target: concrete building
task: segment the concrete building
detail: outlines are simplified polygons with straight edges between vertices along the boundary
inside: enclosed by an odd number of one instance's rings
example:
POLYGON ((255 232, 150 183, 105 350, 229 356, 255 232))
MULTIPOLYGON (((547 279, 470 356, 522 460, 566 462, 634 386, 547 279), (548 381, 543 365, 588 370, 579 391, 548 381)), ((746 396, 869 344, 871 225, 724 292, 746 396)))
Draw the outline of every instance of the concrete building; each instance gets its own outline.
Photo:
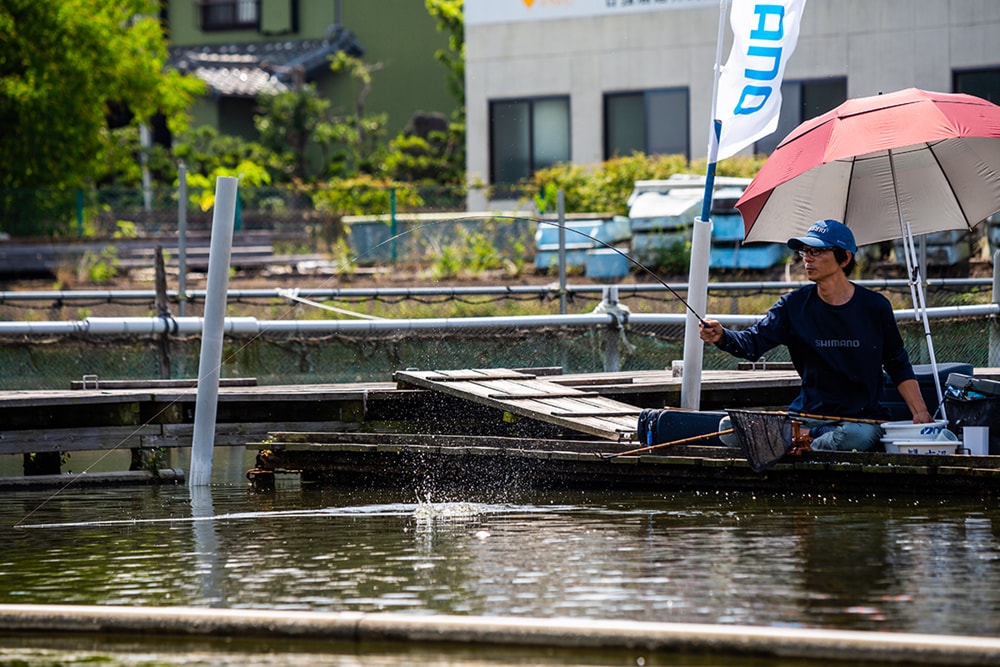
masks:
MULTIPOLYGON (((529 177, 535 170, 561 162, 595 164, 616 155, 678 153, 697 159, 707 154, 721 4, 719 0, 465 0, 467 139, 467 165, 469 184, 513 185, 529 177)), ((993 0, 807 0, 798 41, 785 73, 779 130, 743 153, 768 152, 795 126, 830 109, 847 99, 912 87, 945 92, 968 92, 1000 103, 1000 2, 993 0)), ((731 38, 727 14, 720 65, 727 60, 731 38)), ((469 197, 470 209, 483 209, 488 203, 477 189, 469 197)))

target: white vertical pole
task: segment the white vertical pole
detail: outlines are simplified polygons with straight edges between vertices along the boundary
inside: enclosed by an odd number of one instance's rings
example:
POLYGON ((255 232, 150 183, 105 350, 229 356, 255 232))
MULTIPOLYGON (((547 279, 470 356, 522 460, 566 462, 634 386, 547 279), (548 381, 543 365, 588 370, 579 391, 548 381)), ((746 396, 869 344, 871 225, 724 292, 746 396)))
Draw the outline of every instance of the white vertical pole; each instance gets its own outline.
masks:
MULTIPOLYGON (((913 259, 914 267, 911 283, 911 290, 915 283, 917 299, 914 305, 917 321, 922 321, 928 353, 932 370, 938 402, 938 410, 932 412, 933 417, 939 413, 942 418, 947 419, 946 411, 937 362, 927 315, 927 304, 919 264, 913 259)), ((911 258, 915 258, 915 252, 914 242, 910 226, 907 222, 905 226, 904 248, 911 258)))
POLYGON ((232 241, 235 219, 235 211, 238 179, 231 177, 219 177, 217 181, 212 226, 205 309, 202 330, 202 340, 199 367, 189 486, 207 486, 210 480, 212 464, 225 316, 232 241))
POLYGON ((721 124, 716 117, 716 109, 725 25, 727 0, 720 0, 720 11, 717 41, 717 50, 714 71, 711 117, 708 150, 708 159, 702 213, 693 223, 688 285, 688 300, 689 308, 686 316, 683 355, 684 372, 682 377, 680 402, 682 408, 696 410, 700 409, 701 379, 704 351, 704 344, 700 338, 700 318, 705 316, 711 244, 712 221, 710 217, 714 186, 715 167, 718 153, 721 124))
POLYGON ((178 166, 178 178, 179 182, 178 191, 178 279, 179 315, 182 317, 186 316, 187 288, 186 263, 187 206, 186 167, 182 161, 178 166))

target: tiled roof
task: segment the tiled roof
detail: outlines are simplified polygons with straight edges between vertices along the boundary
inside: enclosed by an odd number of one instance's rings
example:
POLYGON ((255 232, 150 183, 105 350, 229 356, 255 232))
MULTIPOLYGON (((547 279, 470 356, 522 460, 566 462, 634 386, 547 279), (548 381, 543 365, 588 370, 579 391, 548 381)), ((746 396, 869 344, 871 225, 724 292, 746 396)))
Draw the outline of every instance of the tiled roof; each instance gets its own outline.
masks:
POLYGON ((182 72, 193 74, 206 82, 211 92, 221 96, 254 97, 262 93, 276 93, 286 91, 292 86, 294 69, 301 68, 306 82, 328 67, 329 57, 342 50, 353 56, 360 57, 364 52, 353 33, 338 26, 326 40, 286 40, 266 42, 175 47, 170 48, 170 63, 182 72))

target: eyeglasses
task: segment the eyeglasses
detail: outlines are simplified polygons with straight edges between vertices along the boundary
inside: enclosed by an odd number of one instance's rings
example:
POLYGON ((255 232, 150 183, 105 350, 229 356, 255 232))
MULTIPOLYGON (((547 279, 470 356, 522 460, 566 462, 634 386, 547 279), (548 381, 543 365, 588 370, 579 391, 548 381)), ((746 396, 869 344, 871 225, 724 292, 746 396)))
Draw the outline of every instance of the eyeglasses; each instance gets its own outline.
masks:
POLYGON ((796 251, 800 257, 804 258, 808 256, 814 258, 821 256, 825 253, 833 250, 833 248, 827 247, 805 247, 796 251))

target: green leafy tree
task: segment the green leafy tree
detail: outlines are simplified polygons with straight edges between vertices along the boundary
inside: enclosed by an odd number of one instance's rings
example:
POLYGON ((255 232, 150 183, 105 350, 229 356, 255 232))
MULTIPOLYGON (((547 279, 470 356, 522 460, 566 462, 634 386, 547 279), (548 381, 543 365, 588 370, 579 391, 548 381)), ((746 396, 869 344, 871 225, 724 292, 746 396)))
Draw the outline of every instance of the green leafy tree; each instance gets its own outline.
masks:
MULTIPOLYGON (((284 163, 271 152, 258 143, 236 136, 220 134, 216 129, 210 126, 201 126, 197 128, 187 130, 174 138, 172 152, 175 159, 184 163, 189 173, 208 174, 228 169, 232 169, 243 163, 254 163, 271 171, 285 168, 284 163)), ((176 181, 176 173, 173 180, 176 181)))
POLYGON ((387 114, 366 114, 365 108, 373 83, 373 74, 383 66, 379 63, 369 63, 341 51, 331 60, 331 70, 347 73, 358 87, 358 91, 353 112, 340 116, 326 129, 330 134, 319 132, 317 138, 322 142, 338 144, 342 147, 336 156, 331 171, 337 175, 351 176, 359 173, 378 174, 383 170, 387 114))
POLYGON ((215 128, 207 125, 183 133, 175 139, 173 146, 173 156, 185 164, 190 200, 204 210, 208 210, 214 203, 214 189, 217 176, 239 177, 241 186, 258 187, 270 185, 273 181, 272 173, 283 171, 288 163, 261 145, 235 136, 219 134, 215 128))
POLYGON ((318 159, 323 165, 329 161, 330 140, 334 136, 333 121, 330 115, 330 101, 319 96, 314 85, 305 85, 283 93, 259 96, 257 101, 262 112, 253 119, 260 138, 260 143, 289 165, 286 175, 292 179, 301 182, 307 182, 316 174, 309 157, 318 152, 318 159))
POLYGON ((147 122, 156 113, 164 114, 172 131, 182 130, 193 96, 204 90, 202 82, 165 67, 168 50, 158 18, 159 3, 154 0, 4 0, 0 5, 0 122, 6 139, 0 143, 0 191, 8 194, 0 199, 0 224, 6 225, 14 217, 25 213, 9 195, 16 190, 45 188, 62 190, 87 186, 107 175, 122 139, 108 129, 107 118, 112 104, 130 111, 132 127, 147 122))
POLYGON ((461 185, 464 181, 465 166, 464 161, 465 131, 463 127, 451 121, 444 130, 432 130, 424 137, 404 131, 389 143, 389 150, 383 163, 385 171, 395 180, 420 183, 432 183, 446 185, 461 185))

